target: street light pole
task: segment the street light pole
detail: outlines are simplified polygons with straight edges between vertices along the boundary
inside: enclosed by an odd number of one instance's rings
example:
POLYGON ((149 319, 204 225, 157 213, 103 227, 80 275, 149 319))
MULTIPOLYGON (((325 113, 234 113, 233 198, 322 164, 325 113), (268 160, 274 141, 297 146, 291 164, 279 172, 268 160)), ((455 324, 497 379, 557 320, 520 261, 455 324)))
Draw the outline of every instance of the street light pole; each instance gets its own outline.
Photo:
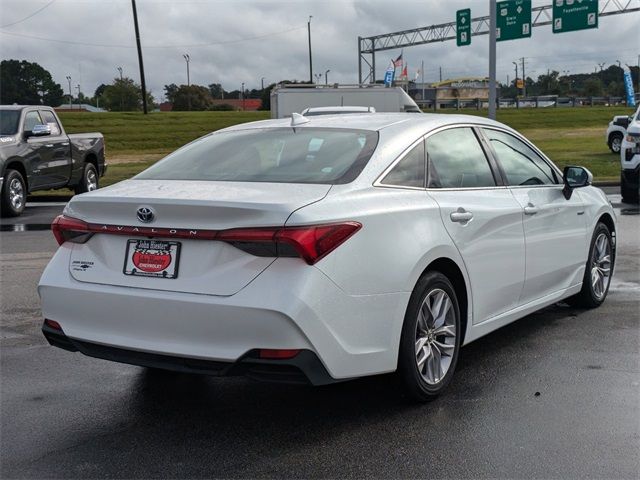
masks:
POLYGON ((312 57, 311 38, 311 22, 312 16, 309 16, 308 23, 308 39, 309 61, 309 66, 310 76, 309 74, 310 81, 313 85, 313 77, 312 57))
POLYGON ((190 86, 190 73, 189 68, 190 58, 189 54, 183 54, 183 58, 184 58, 186 62, 187 80, 187 86, 190 86))
MULTIPOLYGON (((81 88, 80 84, 77 84, 76 87, 78 91, 78 97, 79 103, 80 101, 80 96, 81 88)), ((79 105, 79 111, 81 108, 81 104, 80 102, 79 105)))
POLYGON ((72 99, 71 80, 72 80, 71 76, 66 76, 67 82, 68 80, 69 90, 69 107, 72 111, 72 99))
POLYGON ((511 62, 514 64, 515 68, 515 81, 516 92, 519 93, 518 90, 517 79, 518 81, 518 63, 516 62, 511 62))
POLYGON ((241 91, 242 107, 243 112, 245 109, 245 94, 244 87, 245 83, 243 82, 241 85, 241 91))
POLYGON ((261 90, 264 90, 264 81, 265 77, 261 77, 261 90))
POLYGON ((327 69, 325 72, 325 85, 328 85, 328 74, 330 71, 330 69, 327 69))

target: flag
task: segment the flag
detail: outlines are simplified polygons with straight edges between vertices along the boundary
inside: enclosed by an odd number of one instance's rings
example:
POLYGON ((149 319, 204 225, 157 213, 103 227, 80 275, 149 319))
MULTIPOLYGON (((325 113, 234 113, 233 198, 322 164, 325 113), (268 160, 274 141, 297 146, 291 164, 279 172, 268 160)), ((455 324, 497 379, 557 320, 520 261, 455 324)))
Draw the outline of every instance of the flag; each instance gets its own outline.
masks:
POLYGON ((407 79, 408 75, 407 66, 405 65, 400 76, 400 78, 405 79, 407 79))
POLYGON ((392 60, 393 66, 397 68, 398 67, 402 67, 403 63, 403 53, 402 53, 394 60, 392 60))
POLYGON ((623 75, 624 81, 627 100, 627 106, 635 107, 635 98, 632 77, 630 69, 628 65, 626 65, 623 67, 623 75))
POLYGON ((415 74, 413 82, 414 81, 415 83, 418 79, 420 75, 421 71, 422 70, 418 69, 415 74))

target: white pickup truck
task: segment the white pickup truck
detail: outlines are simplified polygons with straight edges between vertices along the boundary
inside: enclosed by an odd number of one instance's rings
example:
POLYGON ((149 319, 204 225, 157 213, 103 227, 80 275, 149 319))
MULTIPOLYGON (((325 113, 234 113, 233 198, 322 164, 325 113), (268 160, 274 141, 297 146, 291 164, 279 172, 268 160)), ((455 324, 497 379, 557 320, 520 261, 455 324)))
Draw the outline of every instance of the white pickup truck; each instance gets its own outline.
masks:
POLYGON ((623 203, 638 203, 640 199, 640 183, 639 179, 640 175, 640 106, 633 116, 628 126, 623 140, 621 144, 620 156, 621 162, 621 191, 623 203))
POLYGON ((630 122, 632 117, 625 115, 617 115, 609 122, 605 138, 607 145, 613 154, 620 154, 621 144, 626 133, 626 130, 630 122))

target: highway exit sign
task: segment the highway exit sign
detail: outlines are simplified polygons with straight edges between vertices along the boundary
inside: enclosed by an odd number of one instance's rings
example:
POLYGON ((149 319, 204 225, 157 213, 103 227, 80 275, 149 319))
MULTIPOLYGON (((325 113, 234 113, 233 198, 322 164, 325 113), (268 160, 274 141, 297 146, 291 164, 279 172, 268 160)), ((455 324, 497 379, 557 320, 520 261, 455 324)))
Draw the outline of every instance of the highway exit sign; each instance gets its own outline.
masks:
POLYGON ((465 46, 471 44, 471 9, 463 9, 456 12, 456 38, 457 46, 465 46))
POLYGON ((531 37, 531 0, 506 0, 497 2, 497 16, 496 41, 502 41, 531 37))
POLYGON ((560 33, 587 29, 598 28, 598 0, 553 0, 553 33, 560 33))

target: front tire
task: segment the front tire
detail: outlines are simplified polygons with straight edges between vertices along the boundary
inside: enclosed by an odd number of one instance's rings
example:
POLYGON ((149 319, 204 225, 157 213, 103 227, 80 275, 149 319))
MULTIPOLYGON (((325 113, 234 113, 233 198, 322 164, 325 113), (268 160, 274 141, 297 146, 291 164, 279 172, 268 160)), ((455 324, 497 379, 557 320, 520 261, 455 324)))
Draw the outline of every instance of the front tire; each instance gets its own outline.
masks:
POLYGON ((616 154, 620 153, 623 136, 620 132, 613 132, 609 137, 608 145, 612 153, 616 154))
POLYGON ((11 169, 6 169, 5 176, 0 195, 1 212, 3 217, 16 217, 22 214, 26 204, 27 192, 26 184, 24 179, 19 171, 11 169))
POLYGON ((95 190, 99 187, 99 181, 97 171, 95 167, 92 163, 85 163, 83 171, 82 177, 79 184, 74 188, 75 193, 78 194, 84 193, 95 190))
POLYGON ((570 297, 567 301, 570 305, 587 308, 595 308, 600 306, 606 298, 610 284, 613 270, 614 251, 611 233, 608 227, 603 223, 598 223, 594 231, 591 242, 581 291, 577 295, 570 297))
POLYGON ((460 311, 456 293, 449 279, 441 273, 436 271, 426 273, 419 281, 411 296, 405 317, 401 338, 398 365, 398 373, 407 393, 414 399, 422 402, 431 400, 438 396, 450 382, 455 370, 461 342, 461 328, 460 311))

